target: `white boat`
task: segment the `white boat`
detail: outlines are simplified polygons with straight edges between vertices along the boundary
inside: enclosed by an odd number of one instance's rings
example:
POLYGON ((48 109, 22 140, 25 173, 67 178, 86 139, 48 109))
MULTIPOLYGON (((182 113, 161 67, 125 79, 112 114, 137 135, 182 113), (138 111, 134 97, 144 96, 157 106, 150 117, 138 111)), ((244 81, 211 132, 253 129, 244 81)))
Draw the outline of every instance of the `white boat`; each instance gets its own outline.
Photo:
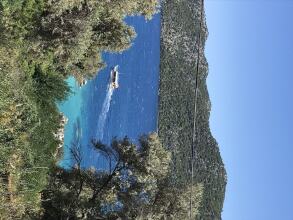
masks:
POLYGON ((117 65, 111 70, 110 77, 110 85, 112 89, 117 89, 119 86, 119 78, 118 65, 117 65))

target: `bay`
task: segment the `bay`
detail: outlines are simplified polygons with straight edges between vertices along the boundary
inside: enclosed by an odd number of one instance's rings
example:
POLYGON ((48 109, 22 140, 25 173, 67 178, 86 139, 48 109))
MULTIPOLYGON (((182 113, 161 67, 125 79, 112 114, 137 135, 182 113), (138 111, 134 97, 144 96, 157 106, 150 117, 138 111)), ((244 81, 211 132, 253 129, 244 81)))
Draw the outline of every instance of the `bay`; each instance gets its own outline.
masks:
POLYGON ((108 66, 98 73, 96 77, 88 82, 84 87, 80 88, 72 77, 67 80, 72 89, 72 95, 64 102, 59 104, 59 108, 69 120, 65 127, 65 134, 63 158, 60 162, 60 167, 69 168, 74 165, 71 157, 70 150, 72 146, 80 146, 82 157, 82 166, 86 168, 93 167, 97 169, 106 169, 108 168, 106 159, 94 150, 91 143, 92 140, 99 140, 105 144, 109 144, 113 138, 122 138, 126 136, 131 140, 136 143, 140 135, 149 133, 157 130, 158 102, 159 71, 160 59, 160 14, 156 14, 152 20, 146 21, 142 16, 128 17, 125 21, 136 29, 137 36, 133 43, 132 47, 122 53, 103 53, 103 59, 108 66), (115 65, 119 65, 119 88, 109 92, 110 72, 115 65))

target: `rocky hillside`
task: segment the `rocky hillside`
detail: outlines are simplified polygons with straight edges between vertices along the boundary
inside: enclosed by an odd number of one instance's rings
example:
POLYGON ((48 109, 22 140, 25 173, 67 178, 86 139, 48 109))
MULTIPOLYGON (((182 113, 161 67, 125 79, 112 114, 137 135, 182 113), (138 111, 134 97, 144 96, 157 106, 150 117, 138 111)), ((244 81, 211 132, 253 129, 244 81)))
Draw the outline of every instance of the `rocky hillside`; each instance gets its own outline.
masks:
POLYGON ((176 184, 195 184, 202 183, 204 186, 204 194, 201 203, 200 214, 196 219, 207 220, 220 220, 224 199, 226 183, 226 173, 217 142, 213 137, 210 131, 209 122, 211 107, 206 81, 208 73, 208 64, 204 54, 205 43, 208 33, 205 19, 205 15, 202 9, 201 0, 166 0, 162 2, 162 14, 161 55, 159 117, 159 126, 158 131, 164 145, 168 147, 173 153, 173 179, 176 184), (193 160, 194 176, 192 181, 191 164, 193 160), (197 100, 197 114, 194 110, 195 100, 197 100), (194 158, 192 161, 192 146, 194 144, 194 158), (197 93, 197 98, 195 98, 195 92, 196 84, 198 88, 197 93), (197 71, 197 64, 199 60, 199 71, 197 71), (193 142, 193 134, 195 134, 195 142, 193 142), (196 123, 196 128, 194 129, 194 119, 196 123), (198 54, 198 47, 200 50, 198 54))

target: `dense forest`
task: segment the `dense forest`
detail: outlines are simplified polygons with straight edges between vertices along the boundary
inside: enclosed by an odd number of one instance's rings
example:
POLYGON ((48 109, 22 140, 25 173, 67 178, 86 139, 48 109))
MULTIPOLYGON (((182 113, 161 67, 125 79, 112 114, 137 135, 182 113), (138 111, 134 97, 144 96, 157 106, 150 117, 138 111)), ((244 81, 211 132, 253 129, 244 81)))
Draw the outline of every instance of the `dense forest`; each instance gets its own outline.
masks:
POLYGON ((199 27, 200 5, 198 0, 162 1, 162 23, 159 134, 151 134, 141 137, 138 144, 132 143, 127 137, 121 140, 114 139, 110 147, 96 140, 92 140, 92 147, 109 161, 110 170, 86 169, 80 166, 82 159, 79 146, 72 146, 71 153, 75 163, 71 169, 66 170, 56 166, 62 155, 59 148, 60 141, 55 135, 62 127, 62 116, 58 110, 57 103, 66 99, 71 92, 65 80, 71 75, 80 83, 93 77, 105 66, 101 54, 105 52, 122 52, 130 47, 136 35, 135 30, 123 21, 126 16, 142 15, 149 20, 160 9, 159 0, 1 0, 0 5, 0 219, 147 219, 183 219, 216 220, 220 218, 224 198, 226 175, 216 142, 211 135, 208 124, 210 105, 205 80, 207 73, 207 64, 202 51, 201 56, 199 88, 201 92, 198 101, 199 110, 196 119, 197 128, 196 132, 197 142, 194 179, 190 179, 191 144, 194 97, 195 81, 194 69, 198 60, 196 56, 197 36, 201 30, 204 35, 201 44, 204 45, 207 31, 204 23, 202 31, 199 27))
POLYGON ((226 172, 217 143, 210 132, 209 121, 211 106, 206 83, 208 71, 208 66, 207 61, 204 55, 204 48, 208 33, 206 23, 204 11, 204 1, 200 0, 181 0, 179 1, 163 1, 162 6, 161 57, 159 118, 159 135, 162 140, 163 145, 169 149, 172 153, 172 178, 174 183, 180 186, 185 185, 189 186, 200 184, 203 186, 203 195, 200 204, 198 214, 195 219, 204 220, 220 220, 224 201, 226 182, 226 172))

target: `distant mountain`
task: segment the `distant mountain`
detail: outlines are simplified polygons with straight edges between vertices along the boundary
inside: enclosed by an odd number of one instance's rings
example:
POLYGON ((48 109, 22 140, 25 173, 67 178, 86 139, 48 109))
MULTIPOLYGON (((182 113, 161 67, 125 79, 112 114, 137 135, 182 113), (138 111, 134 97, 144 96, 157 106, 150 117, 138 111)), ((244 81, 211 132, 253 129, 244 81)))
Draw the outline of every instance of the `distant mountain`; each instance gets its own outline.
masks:
POLYGON ((201 0, 164 0, 162 4, 161 54, 159 103, 159 135, 164 145, 172 151, 173 159, 173 174, 172 178, 174 183, 179 185, 203 183, 204 191, 202 199, 200 203, 200 211, 196 219, 205 220, 220 220, 223 206, 227 178, 226 173, 217 142, 213 137, 210 130, 209 121, 211 105, 207 88, 206 81, 208 73, 208 64, 204 54, 204 48, 208 33, 205 16, 201 0), (193 161, 193 181, 192 178, 192 170, 191 161, 193 161), (195 100, 197 100, 196 107, 197 109, 195 114, 195 100), (195 89, 197 86, 197 99, 195 89), (196 68, 199 60, 199 68, 196 68), (193 141, 193 135, 195 135, 195 141, 193 141), (192 149, 195 151, 192 157, 192 149))

